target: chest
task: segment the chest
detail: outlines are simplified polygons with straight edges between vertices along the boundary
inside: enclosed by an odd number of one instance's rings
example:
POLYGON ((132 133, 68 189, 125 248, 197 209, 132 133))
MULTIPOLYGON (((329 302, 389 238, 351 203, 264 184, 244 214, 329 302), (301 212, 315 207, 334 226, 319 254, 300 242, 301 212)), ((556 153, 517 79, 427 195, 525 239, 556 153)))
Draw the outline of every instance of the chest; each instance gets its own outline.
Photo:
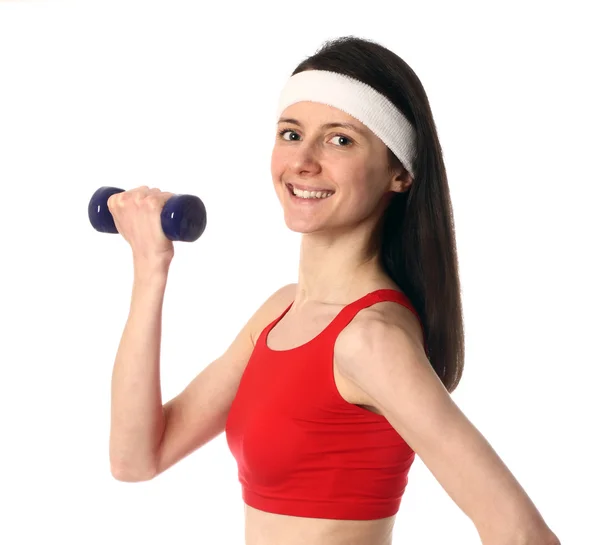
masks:
MULTIPOLYGON (((339 313, 339 309, 321 310, 293 314, 287 313, 269 332, 265 339, 266 344, 271 350, 280 351, 291 350, 308 344, 315 340, 326 331, 339 313)), ((336 361, 335 350, 331 372, 335 386, 343 399, 347 402, 358 406, 377 414, 382 414, 379 410, 369 404, 369 399, 360 389, 340 373, 336 361)))
POLYGON ((309 343, 323 333, 333 321, 340 309, 336 310, 322 311, 315 310, 292 313, 288 312, 281 318, 269 332, 266 338, 267 345, 271 350, 280 351, 291 350, 309 343))

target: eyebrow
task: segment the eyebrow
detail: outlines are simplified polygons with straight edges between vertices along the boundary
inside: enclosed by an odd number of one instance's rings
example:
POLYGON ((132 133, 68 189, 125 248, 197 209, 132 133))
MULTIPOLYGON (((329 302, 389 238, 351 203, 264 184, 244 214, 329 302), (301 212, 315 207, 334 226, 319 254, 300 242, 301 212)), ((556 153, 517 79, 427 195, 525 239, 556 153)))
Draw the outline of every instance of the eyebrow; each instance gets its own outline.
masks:
MULTIPOLYGON (((364 130, 355 125, 351 123, 345 122, 332 122, 321 125, 320 129, 326 129, 339 127, 349 129, 354 131, 366 137, 367 135, 364 130)), ((288 123, 297 125, 302 126, 300 122, 295 119, 291 118, 281 118, 277 123, 288 123)))

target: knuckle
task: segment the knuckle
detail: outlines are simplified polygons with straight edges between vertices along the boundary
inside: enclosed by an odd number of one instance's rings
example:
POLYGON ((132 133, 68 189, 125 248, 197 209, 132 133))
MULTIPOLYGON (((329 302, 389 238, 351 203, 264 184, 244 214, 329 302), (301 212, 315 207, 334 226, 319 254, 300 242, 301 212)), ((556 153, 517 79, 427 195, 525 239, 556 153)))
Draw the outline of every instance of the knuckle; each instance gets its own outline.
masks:
POLYGON ((135 204, 139 206, 141 204, 142 204, 145 198, 146 194, 139 191, 136 191, 136 192, 132 194, 132 199, 135 204))
POLYGON ((159 195, 155 194, 150 194, 149 196, 145 197, 144 201, 144 205, 149 209, 153 211, 160 209, 162 205, 162 203, 159 195))

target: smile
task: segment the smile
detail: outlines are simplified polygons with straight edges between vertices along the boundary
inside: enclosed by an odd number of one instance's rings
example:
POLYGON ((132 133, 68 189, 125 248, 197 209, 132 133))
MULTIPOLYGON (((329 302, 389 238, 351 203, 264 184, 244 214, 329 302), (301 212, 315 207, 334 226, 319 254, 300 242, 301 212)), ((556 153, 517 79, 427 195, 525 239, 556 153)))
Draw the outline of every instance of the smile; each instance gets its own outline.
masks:
POLYGON ((292 184, 286 184, 288 191, 292 197, 298 200, 317 201, 326 199, 333 195, 334 191, 325 190, 311 191, 304 190, 295 188, 292 184))

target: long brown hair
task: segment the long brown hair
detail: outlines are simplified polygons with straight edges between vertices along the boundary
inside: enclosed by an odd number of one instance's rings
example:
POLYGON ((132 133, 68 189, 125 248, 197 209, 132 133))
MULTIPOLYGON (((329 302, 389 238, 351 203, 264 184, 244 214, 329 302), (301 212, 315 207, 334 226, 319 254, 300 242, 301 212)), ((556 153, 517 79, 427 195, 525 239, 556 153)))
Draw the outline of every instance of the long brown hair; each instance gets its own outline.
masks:
MULTIPOLYGON (((326 70, 346 75, 366 83, 385 96, 403 113, 415 129, 417 153, 413 183, 407 192, 395 194, 382 217, 381 259, 384 269, 392 279, 408 296, 422 320, 430 364, 450 393, 456 388, 461 378, 464 365, 464 335, 461 296, 452 206, 442 151, 427 95, 418 77, 405 61, 388 49, 373 41, 352 36, 346 36, 325 42, 317 52, 299 64, 292 75, 307 70, 326 70)), ((390 169, 399 162, 389 149, 390 169)))

